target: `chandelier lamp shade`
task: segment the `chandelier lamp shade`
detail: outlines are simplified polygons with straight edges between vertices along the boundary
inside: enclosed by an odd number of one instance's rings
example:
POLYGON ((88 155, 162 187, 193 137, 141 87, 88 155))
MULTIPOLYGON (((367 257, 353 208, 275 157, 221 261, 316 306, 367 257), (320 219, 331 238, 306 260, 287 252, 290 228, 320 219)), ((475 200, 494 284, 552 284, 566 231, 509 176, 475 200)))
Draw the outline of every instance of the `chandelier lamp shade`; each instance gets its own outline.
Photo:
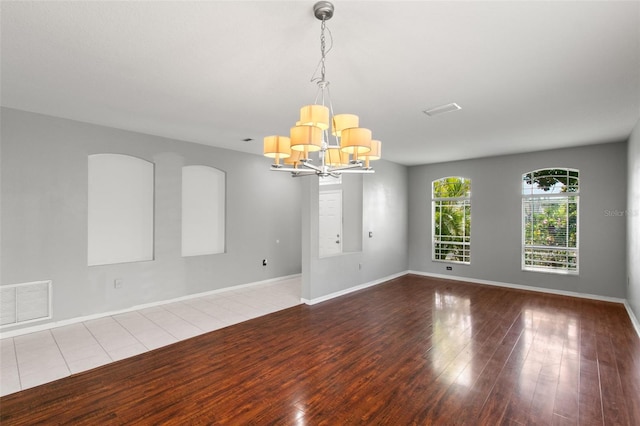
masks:
POLYGON ((299 120, 291 127, 289 136, 268 136, 264 138, 264 156, 274 159, 271 170, 290 172, 293 177, 311 175, 339 177, 343 173, 373 173, 370 162, 381 158, 381 141, 372 139, 372 130, 359 127, 359 116, 352 114, 335 114, 331 100, 325 66, 327 50, 325 32, 332 33, 326 29, 326 21, 332 18, 334 11, 334 5, 327 1, 319 1, 314 6, 314 16, 321 21, 321 58, 318 67, 321 76, 312 78, 311 82, 316 82, 318 87, 316 98, 313 104, 303 106, 300 110, 299 120))
POLYGON ((318 127, 323 130, 327 130, 329 127, 329 119, 330 113, 329 108, 323 105, 308 105, 302 107, 300 111, 300 118, 299 125, 309 126, 313 126, 318 127))
POLYGON ((321 127, 312 125, 296 125, 290 129, 290 139, 291 143, 290 148, 295 151, 310 152, 320 151, 322 149, 323 131, 321 127))
POLYGON ((264 155, 267 157, 274 158, 276 164, 279 164, 279 160, 289 158, 291 155, 290 138, 282 136, 271 136, 264 138, 264 155))
POLYGON ((352 114, 340 114, 333 117, 332 124, 332 134, 335 136, 340 137, 343 130, 350 128, 357 128, 359 124, 359 116, 352 114))

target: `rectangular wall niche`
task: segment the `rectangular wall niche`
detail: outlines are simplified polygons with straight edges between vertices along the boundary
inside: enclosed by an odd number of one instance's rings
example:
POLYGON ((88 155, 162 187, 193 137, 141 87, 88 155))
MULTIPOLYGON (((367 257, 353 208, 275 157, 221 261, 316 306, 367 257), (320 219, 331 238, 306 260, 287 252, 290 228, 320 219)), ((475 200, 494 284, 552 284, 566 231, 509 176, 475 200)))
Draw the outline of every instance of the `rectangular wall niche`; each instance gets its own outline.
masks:
POLYGON ((154 167, 153 163, 131 156, 116 154, 95 154, 88 157, 88 266, 153 260, 154 192, 154 167))
POLYGON ((195 165, 182 167, 182 256, 191 256, 224 253, 225 247, 225 173, 212 167, 195 165))

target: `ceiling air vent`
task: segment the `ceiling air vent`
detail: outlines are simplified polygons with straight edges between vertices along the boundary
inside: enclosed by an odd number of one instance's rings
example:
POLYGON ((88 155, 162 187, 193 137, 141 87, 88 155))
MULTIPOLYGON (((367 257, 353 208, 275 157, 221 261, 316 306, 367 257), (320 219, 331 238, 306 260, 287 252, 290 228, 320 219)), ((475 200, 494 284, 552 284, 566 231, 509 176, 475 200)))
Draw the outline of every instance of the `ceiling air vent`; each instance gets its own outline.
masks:
POLYGON ((461 107, 456 103, 450 103, 448 104, 439 106, 422 111, 427 115, 431 117, 442 114, 450 112, 453 112, 461 109, 461 107))

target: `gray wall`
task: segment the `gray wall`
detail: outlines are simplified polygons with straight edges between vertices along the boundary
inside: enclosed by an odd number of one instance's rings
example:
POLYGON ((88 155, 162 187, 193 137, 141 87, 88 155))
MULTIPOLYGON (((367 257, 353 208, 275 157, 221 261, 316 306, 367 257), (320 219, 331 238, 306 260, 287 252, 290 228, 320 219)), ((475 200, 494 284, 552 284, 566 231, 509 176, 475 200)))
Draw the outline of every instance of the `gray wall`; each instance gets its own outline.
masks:
POLYGON ((151 302, 294 274, 301 272, 301 237, 300 182, 284 174, 280 175, 269 171, 269 160, 263 157, 9 109, 2 108, 1 206, 1 266, 0 281, 2 285, 49 279, 53 280, 53 309, 55 321, 120 309, 151 302), (87 155, 96 153, 119 153, 135 156, 155 163, 155 257, 154 261, 87 267, 87 155), (181 166, 195 164, 213 166, 226 172, 227 194, 226 254, 182 258, 181 253, 181 166), (114 289, 113 282, 117 278, 125 280, 122 289, 114 289), (262 267, 262 258, 268 258, 268 267, 262 267))
POLYGON ((627 248, 628 282, 627 296, 628 302, 636 317, 640 320, 640 122, 639 120, 633 131, 628 144, 628 197, 626 215, 628 230, 627 248))
MULTIPOLYGON (((302 253, 303 286, 302 297, 308 300, 316 299, 360 285, 372 282, 407 270, 408 206, 407 189, 408 167, 381 160, 371 163, 377 173, 362 176, 356 175, 343 175, 343 181, 362 180, 362 251, 351 252, 336 256, 319 258, 319 240, 318 196, 319 192, 317 177, 305 178, 302 199, 303 219, 302 237, 303 242, 302 253), (369 231, 373 232, 373 237, 369 238, 369 231)), ((358 203, 344 203, 344 217, 352 215, 350 209, 359 209, 358 203)))
POLYGON ((626 298, 626 218, 611 215, 606 212, 624 211, 627 203, 626 192, 627 145, 623 142, 566 149, 411 167, 409 171, 409 269, 415 271, 566 291, 620 298, 626 298), (579 244, 579 276, 525 271, 521 271, 521 177, 524 172, 547 167, 567 167, 580 169, 579 244), (470 265, 453 264, 453 270, 448 272, 445 267, 452 264, 431 261, 431 215, 430 186, 432 181, 445 176, 462 176, 470 178, 472 183, 472 222, 471 233, 472 249, 470 265))
POLYGON ((635 260, 639 257, 640 201, 640 131, 636 128, 629 143, 618 143, 413 167, 406 167, 382 160, 374 163, 375 175, 342 177, 362 187, 362 198, 345 203, 345 217, 349 217, 352 209, 362 209, 361 238, 353 247, 362 249, 322 260, 318 256, 318 185, 315 177, 297 179, 269 171, 267 159, 258 156, 3 108, 2 117, 0 182, 1 188, 0 285, 47 279, 54 281, 54 321, 126 308, 135 305, 303 272, 302 296, 309 301, 408 270, 628 299, 637 316, 640 311, 640 271, 635 260), (97 153, 123 153, 155 162, 155 260, 147 262, 87 267, 87 155, 97 153), (581 169, 580 228, 580 276, 568 276, 520 271, 521 219, 520 177, 527 170, 557 166, 581 169), (181 166, 201 163, 227 172, 227 250, 226 254, 183 258, 180 254, 180 210, 181 166), (474 247, 471 265, 453 265, 453 271, 446 271, 444 263, 431 261, 431 225, 430 182, 435 179, 453 174, 472 178, 472 239, 474 247), (113 289, 113 279, 124 279, 123 289, 113 289), (632 214, 617 216, 605 212, 626 210, 632 214), (260 265, 263 258, 270 260, 267 268, 260 265), (630 285, 627 293, 627 273, 630 285))

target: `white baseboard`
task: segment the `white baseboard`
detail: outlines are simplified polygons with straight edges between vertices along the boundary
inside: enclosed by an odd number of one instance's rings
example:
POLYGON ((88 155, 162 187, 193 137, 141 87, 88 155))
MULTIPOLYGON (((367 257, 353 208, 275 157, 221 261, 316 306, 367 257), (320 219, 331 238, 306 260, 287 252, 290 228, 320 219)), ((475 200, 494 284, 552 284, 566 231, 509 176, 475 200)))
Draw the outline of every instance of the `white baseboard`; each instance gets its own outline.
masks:
POLYGON ((552 294, 568 296, 594 300, 604 301, 624 304, 626 299, 605 296, 597 295, 545 288, 523 285, 486 280, 440 274, 429 273, 417 271, 408 271, 412 274, 430 277, 460 281, 488 285, 509 288, 531 291, 552 294))
POLYGON ((638 319, 628 303, 626 300, 624 304, 628 314, 637 334, 640 338, 640 323, 638 319))
POLYGON ((518 289, 537 292, 567 296, 595 300, 619 303, 623 304, 625 307, 636 332, 640 338, 640 323, 628 303, 626 299, 597 295, 567 291, 551 289, 522 285, 500 282, 447 275, 422 272, 410 270, 408 273, 424 276, 466 282, 489 285, 508 288, 518 289))
MULTIPOLYGON (((551 289, 464 277, 408 270, 333 293, 309 300, 302 298, 302 302, 308 305, 313 305, 354 292, 383 283, 396 278, 409 274, 473 283, 553 294, 618 303, 624 305, 636 332, 640 338, 640 323, 628 303, 626 299, 551 289)), ((299 278, 302 274, 294 274, 287 276, 281 277, 229 287, 179 297, 172 299, 143 304, 120 310, 95 314, 42 324, 15 330, 0 331, 0 339, 7 338, 91 320, 120 314, 138 310, 201 297, 249 287, 258 286, 285 280, 299 278)))
POLYGON ((144 309, 197 298, 239 289, 263 285, 267 285, 272 283, 301 277, 301 273, 244 284, 193 294, 186 295, 171 299, 142 304, 119 310, 99 313, 57 321, 45 323, 29 327, 12 330, 8 330, 0 332, 0 339, 12 337, 46 330, 64 326, 106 317, 144 309))
POLYGON ((309 300, 310 299, 302 299, 302 302, 308 305, 312 305, 316 304, 335 298, 357 291, 380 284, 393 279, 406 275, 409 271, 405 271, 398 273, 379 279, 365 283, 323 296, 309 300))

